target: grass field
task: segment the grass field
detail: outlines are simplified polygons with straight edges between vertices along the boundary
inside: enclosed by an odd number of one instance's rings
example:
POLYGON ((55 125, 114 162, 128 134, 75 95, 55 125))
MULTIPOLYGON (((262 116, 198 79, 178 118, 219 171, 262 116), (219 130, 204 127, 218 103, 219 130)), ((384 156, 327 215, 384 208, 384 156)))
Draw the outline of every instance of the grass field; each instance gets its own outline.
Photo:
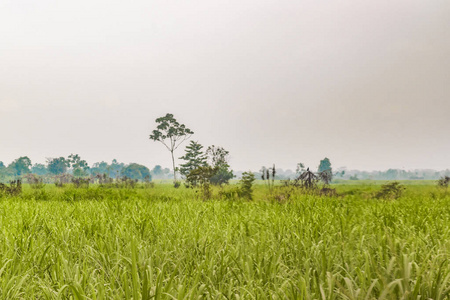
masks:
POLYGON ((370 197, 379 185, 359 183, 355 185, 337 185, 338 192, 347 196, 333 198, 296 194, 283 203, 270 200, 268 188, 263 185, 256 185, 255 201, 223 200, 200 201, 193 190, 157 184, 152 188, 110 189, 92 186, 88 189, 60 188, 48 185, 41 189, 32 189, 26 185, 21 196, 0 198, 0 290, 2 299, 272 299, 450 299, 450 191, 446 193, 431 184, 407 185, 404 195, 399 200, 385 201, 370 197))

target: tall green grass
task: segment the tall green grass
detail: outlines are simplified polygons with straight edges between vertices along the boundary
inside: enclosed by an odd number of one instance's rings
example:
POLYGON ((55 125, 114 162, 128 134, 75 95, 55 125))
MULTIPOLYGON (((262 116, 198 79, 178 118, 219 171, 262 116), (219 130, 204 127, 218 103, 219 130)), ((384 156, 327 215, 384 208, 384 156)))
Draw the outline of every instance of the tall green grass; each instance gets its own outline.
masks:
POLYGON ((374 200, 369 195, 379 187, 338 186, 338 190, 347 196, 331 198, 297 194, 283 204, 267 200, 267 187, 257 186, 254 201, 198 200, 194 191, 182 188, 176 190, 168 186, 157 185, 152 189, 103 189, 95 186, 88 189, 59 188, 48 186, 40 190, 26 189, 20 197, 4 197, 0 199, 0 297, 4 299, 240 299, 449 299, 450 286, 450 195, 429 186, 410 186, 402 198, 395 201, 374 200))

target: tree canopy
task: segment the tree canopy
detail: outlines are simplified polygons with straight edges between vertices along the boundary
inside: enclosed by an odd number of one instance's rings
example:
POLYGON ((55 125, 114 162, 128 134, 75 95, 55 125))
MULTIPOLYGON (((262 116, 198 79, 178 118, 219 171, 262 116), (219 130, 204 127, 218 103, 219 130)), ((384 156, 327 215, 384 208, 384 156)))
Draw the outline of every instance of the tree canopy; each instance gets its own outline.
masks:
POLYGON ((174 156, 174 152, 185 140, 189 139, 194 132, 188 128, 184 124, 180 124, 174 117, 173 114, 168 113, 163 117, 158 118, 154 121, 158 124, 156 129, 152 131, 149 137, 151 140, 160 142, 169 150, 171 154, 173 167, 174 176, 174 180, 176 183, 176 169, 174 156))
POLYGON ((136 179, 141 180, 146 179, 151 180, 151 177, 150 172, 148 168, 142 165, 136 163, 132 163, 128 165, 122 170, 122 175, 132 179, 136 179))
POLYGON ((66 173, 68 168, 70 167, 70 163, 67 159, 63 157, 58 157, 60 158, 52 158, 48 159, 47 164, 48 171, 52 174, 56 175, 66 173))
POLYGON ((229 152, 222 147, 213 145, 208 148, 206 152, 208 159, 208 161, 212 168, 217 170, 214 176, 211 177, 211 183, 215 185, 227 184, 234 176, 229 164, 228 165, 229 156, 229 152))
POLYGON ((20 176, 25 174, 30 173, 31 164, 31 160, 26 156, 22 157, 21 157, 13 161, 8 167, 9 168, 12 170, 14 175, 16 176, 20 176))
POLYGON ((185 161, 185 163, 180 165, 179 172, 180 170, 180 174, 186 178, 191 171, 198 168, 207 166, 207 159, 205 154, 202 150, 203 146, 197 142, 191 141, 189 145, 185 148, 185 155, 179 158, 185 161))

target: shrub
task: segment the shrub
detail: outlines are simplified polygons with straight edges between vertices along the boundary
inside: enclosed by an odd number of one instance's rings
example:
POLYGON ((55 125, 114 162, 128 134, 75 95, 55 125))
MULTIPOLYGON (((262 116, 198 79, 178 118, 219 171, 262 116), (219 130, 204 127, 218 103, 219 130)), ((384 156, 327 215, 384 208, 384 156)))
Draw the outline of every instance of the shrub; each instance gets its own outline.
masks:
POLYGON ((72 182, 73 176, 69 174, 65 173, 66 174, 62 174, 54 176, 54 182, 56 187, 63 187, 67 184, 71 182, 72 182))
POLYGON ((255 180, 255 178, 254 174, 250 171, 248 172, 244 172, 240 181, 240 190, 241 194, 240 196, 246 199, 251 200, 253 199, 253 191, 252 187, 255 180))
POLYGON ((186 178, 186 186, 191 188, 198 187, 201 192, 203 200, 208 200, 212 198, 211 182, 211 178, 216 174, 217 168, 213 168, 210 166, 206 166, 204 167, 200 167, 191 171, 186 178))
POLYGON ((15 196, 19 195, 22 191, 22 184, 21 180, 14 180, 16 181, 11 181, 9 186, 8 186, 4 184, 0 183, 0 194, 8 195, 11 196, 15 196))
POLYGON ((30 184, 31 188, 36 189, 40 189, 44 187, 45 185, 43 179, 43 178, 38 175, 30 173, 27 174, 22 177, 25 179, 26 179, 27 183, 30 184))
POLYGON ((402 194, 405 189, 405 187, 398 182, 396 181, 390 183, 382 185, 381 190, 374 196, 377 198, 395 200, 393 199, 398 199, 402 194))
POLYGON ((448 176, 443 176, 445 177, 441 177, 437 182, 437 184, 439 187, 447 189, 450 183, 450 177, 448 176))
POLYGON ((75 188, 83 188, 81 187, 89 188, 90 179, 88 178, 72 178, 72 182, 75 188))
POLYGON ((226 187, 222 187, 220 191, 219 192, 219 197, 223 199, 230 200, 238 200, 241 194, 241 190, 239 186, 228 186, 226 187))

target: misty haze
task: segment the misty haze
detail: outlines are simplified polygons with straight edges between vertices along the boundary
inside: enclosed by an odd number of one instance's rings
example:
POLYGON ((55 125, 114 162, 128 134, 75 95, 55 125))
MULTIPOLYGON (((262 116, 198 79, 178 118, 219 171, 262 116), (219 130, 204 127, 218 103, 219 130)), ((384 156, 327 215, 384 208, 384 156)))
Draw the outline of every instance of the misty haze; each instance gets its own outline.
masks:
POLYGON ((350 0, 328 1, 254 1, 103 0, 57 1, 4 0, 0 2, 0 183, 0 293, 4 299, 424 299, 449 299, 450 295, 450 26, 450 1, 362 1, 350 0))

